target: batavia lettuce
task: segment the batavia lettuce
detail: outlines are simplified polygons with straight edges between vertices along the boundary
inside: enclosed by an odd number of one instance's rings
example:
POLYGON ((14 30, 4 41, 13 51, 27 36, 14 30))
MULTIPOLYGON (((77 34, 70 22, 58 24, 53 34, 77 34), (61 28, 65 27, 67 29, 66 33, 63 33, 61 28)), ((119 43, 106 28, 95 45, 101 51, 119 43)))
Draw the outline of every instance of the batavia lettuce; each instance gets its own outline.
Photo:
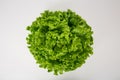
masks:
POLYGON ((93 36, 92 38, 93 31, 92 31, 90 26, 87 24, 85 20, 80 17, 80 16, 68 9, 67 11, 51 11, 47 10, 38 17, 37 17, 35 21, 34 20, 30 26, 27 26, 27 30, 31 31, 30 32, 27 37, 26 39, 27 41, 28 47, 30 51, 34 57, 39 66, 48 70, 48 72, 54 71, 55 76, 56 75, 59 74, 63 74, 63 72, 71 71, 76 69, 86 62, 85 61, 92 53, 93 55, 93 50, 92 46, 93 42, 93 36))

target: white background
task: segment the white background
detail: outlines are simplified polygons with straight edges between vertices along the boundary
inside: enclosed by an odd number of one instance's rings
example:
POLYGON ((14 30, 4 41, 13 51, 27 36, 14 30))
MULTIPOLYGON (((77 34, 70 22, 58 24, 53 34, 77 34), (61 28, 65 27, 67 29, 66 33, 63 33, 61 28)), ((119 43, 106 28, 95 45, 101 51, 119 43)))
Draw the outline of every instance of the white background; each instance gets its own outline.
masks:
POLYGON ((120 80, 120 0, 0 0, 0 80, 120 80), (94 32, 94 55, 91 56, 82 67, 74 71, 68 72, 58 76, 54 76, 53 73, 48 73, 47 70, 39 68, 35 61, 33 57, 30 53, 27 47, 25 38, 26 38, 28 32, 25 30, 27 26, 31 24, 35 19, 42 12, 47 9, 52 10, 65 10, 70 9, 74 11, 85 19, 89 25, 91 25, 94 32))

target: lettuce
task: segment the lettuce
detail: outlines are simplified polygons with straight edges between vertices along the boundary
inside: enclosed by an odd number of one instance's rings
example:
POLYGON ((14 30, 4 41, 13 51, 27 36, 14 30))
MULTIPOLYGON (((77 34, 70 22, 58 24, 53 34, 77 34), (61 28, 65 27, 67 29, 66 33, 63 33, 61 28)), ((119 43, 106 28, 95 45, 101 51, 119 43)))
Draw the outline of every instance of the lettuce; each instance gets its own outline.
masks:
POLYGON ((37 64, 42 68, 44 68, 48 70, 48 72, 54 71, 54 75, 63 74, 63 72, 66 72, 71 71, 76 69, 84 64, 86 59, 92 54, 93 54, 93 50, 92 46, 93 42, 93 38, 92 36, 93 32, 91 28, 87 23, 85 23, 87 22, 74 12, 73 12, 69 9, 66 11, 51 11, 47 10, 42 13, 41 14, 39 17, 37 17, 35 21, 34 20, 30 26, 27 26, 27 30, 30 31, 26 39, 27 41, 28 47, 35 59, 37 64))

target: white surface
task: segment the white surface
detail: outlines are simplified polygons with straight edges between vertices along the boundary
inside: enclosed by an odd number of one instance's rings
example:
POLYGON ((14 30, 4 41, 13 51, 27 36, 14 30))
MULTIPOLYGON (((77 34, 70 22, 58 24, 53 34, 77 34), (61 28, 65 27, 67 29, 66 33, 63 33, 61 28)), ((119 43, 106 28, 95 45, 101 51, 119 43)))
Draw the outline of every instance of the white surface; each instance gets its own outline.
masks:
POLYGON ((120 80, 120 0, 0 0, 0 80, 120 80), (65 73, 63 75, 55 76, 54 77, 53 73, 49 73, 45 70, 40 68, 36 64, 34 59, 26 46, 26 41, 25 39, 27 35, 27 31, 25 30, 26 26, 30 25, 33 20, 42 12, 47 9, 54 10, 65 10, 69 8, 81 15, 88 23, 88 24, 92 26, 94 33, 94 55, 92 55, 82 67, 76 70, 71 72, 65 73))

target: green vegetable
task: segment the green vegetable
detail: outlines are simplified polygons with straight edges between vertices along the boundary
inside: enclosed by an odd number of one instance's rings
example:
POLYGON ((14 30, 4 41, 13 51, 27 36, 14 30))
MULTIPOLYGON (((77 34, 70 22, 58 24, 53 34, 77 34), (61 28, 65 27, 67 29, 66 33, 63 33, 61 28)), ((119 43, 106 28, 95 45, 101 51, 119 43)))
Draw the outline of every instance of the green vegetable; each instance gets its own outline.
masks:
POLYGON ((31 31, 30 32, 27 37, 26 39, 27 41, 28 47, 35 59, 37 64, 39 64, 39 66, 48 70, 48 72, 54 71, 55 76, 56 75, 59 74, 63 74, 63 72, 71 71, 74 70, 84 64, 86 59, 92 54, 93 54, 93 50, 92 46, 93 42, 93 36, 92 38, 93 31, 92 31, 90 26, 87 24, 85 20, 80 17, 80 16, 68 9, 67 11, 51 11, 47 10, 38 17, 36 19, 33 23, 32 21, 32 25, 28 26, 27 25, 27 30, 31 31))

